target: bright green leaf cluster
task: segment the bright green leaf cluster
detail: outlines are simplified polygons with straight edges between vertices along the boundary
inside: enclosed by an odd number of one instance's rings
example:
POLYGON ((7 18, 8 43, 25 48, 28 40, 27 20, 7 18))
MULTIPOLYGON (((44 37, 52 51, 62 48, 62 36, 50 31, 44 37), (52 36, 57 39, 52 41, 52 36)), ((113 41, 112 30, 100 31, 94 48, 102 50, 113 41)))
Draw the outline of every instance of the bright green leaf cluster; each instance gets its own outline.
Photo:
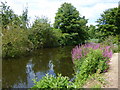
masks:
POLYGON ((68 86, 70 83, 69 78, 68 77, 64 77, 60 75, 62 74, 58 74, 58 75, 56 78, 55 76, 46 74, 46 76, 45 76, 39 81, 37 83, 35 79, 34 82, 35 83, 34 87, 31 88, 47 88, 45 89, 52 88, 68 88, 68 86))

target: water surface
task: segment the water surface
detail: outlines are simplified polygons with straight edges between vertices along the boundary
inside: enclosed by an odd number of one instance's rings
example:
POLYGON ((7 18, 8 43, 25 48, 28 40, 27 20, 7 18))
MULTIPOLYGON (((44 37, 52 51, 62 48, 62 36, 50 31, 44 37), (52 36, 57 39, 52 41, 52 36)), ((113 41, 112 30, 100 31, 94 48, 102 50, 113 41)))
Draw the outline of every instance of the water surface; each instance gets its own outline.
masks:
POLYGON ((2 82, 3 88, 29 88, 33 86, 34 84, 32 80, 33 79, 38 78, 38 80, 42 78, 46 74, 51 74, 56 76, 57 73, 61 73, 64 76, 69 76, 67 77, 72 78, 74 73, 72 60, 71 59, 71 49, 74 47, 62 47, 64 48, 58 47, 60 48, 47 48, 38 50, 34 52, 33 53, 31 56, 27 57, 22 57, 17 59, 13 59, 3 60, 2 63, 2 77, 3 81, 2 82))

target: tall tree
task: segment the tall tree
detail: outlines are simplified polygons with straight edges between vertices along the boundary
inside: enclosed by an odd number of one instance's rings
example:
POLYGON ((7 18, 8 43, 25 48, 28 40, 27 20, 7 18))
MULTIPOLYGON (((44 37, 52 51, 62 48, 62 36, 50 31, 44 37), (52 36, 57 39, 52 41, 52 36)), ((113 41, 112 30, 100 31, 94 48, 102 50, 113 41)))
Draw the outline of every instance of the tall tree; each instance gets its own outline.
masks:
POLYGON ((2 6, 1 4, 1 9, 0 13, 2 17, 2 28, 7 28, 7 25, 11 22, 12 22, 14 15, 14 13, 12 9, 9 8, 11 7, 6 5, 7 3, 8 2, 3 3, 5 2, 1 2, 2 6))
POLYGON ((11 7, 7 5, 7 2, 3 3, 5 2, 1 2, 2 6, 1 4, 1 9, 0 14, 2 18, 1 22, 2 24, 2 28, 5 29, 9 29, 18 27, 21 28, 25 28, 23 29, 27 28, 28 24, 28 10, 26 7, 25 11, 24 9, 22 14, 23 15, 19 16, 13 12, 14 11, 10 8, 11 7))
POLYGON ((118 28, 117 33, 120 34, 120 2, 119 0, 118 8, 116 12, 115 21, 117 22, 115 24, 118 28))
POLYGON ((116 8, 112 8, 107 10, 102 13, 104 14, 101 14, 101 19, 100 17, 97 21, 98 25, 97 24, 98 28, 97 30, 101 32, 103 35, 104 36, 114 35, 118 35, 120 31, 119 32, 120 29, 118 29, 120 24, 119 21, 120 16, 118 12, 119 12, 119 10, 116 6, 116 8))
POLYGON ((100 17, 97 21, 97 23, 100 23, 97 25, 105 25, 103 24, 115 25, 115 17, 117 9, 118 8, 110 8, 112 9, 108 9, 103 12, 103 14, 101 14, 101 19, 100 17))
POLYGON ((62 4, 60 8, 59 8, 57 13, 56 14, 55 20, 54 27, 58 29, 61 29, 63 33, 69 33, 76 32, 82 28, 79 26, 82 26, 86 24, 87 22, 88 21, 83 18, 85 17, 80 17, 79 14, 80 16, 79 11, 77 11, 75 7, 69 3, 65 3, 63 4, 62 4))
POLYGON ((55 19, 54 28, 59 29, 61 29, 62 33, 67 33, 71 34, 74 33, 78 33, 78 36, 76 38, 80 40, 80 39, 83 40, 85 39, 84 35, 85 37, 85 30, 87 27, 86 28, 87 20, 84 16, 82 17, 80 17, 79 11, 77 11, 75 7, 70 3, 66 3, 66 2, 62 4, 60 8, 58 8, 58 12, 56 14, 55 19))

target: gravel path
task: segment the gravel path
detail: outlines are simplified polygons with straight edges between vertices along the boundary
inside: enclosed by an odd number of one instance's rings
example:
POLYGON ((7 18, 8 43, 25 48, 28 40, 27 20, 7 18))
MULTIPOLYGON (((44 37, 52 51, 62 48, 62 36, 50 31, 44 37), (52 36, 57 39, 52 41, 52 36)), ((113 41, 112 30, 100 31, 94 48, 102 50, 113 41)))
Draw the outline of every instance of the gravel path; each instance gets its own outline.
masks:
MULTIPOLYGON (((110 61, 110 68, 109 71, 107 73, 105 73, 106 80, 110 83, 103 88, 118 88, 118 86, 120 87, 120 85, 118 85, 118 80, 120 80, 120 76, 119 79, 118 79, 118 61, 120 61, 120 59, 118 57, 120 57, 120 53, 118 54, 118 53, 114 53, 110 61), (118 59, 119 59, 119 60, 118 59)), ((120 72, 120 71, 119 72, 120 72)))

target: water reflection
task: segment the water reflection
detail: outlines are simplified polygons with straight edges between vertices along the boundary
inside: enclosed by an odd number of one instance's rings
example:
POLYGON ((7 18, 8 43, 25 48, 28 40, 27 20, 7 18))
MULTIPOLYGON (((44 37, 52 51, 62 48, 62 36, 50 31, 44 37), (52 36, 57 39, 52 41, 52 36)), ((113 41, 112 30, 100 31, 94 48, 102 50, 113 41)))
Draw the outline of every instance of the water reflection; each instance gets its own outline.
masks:
POLYGON ((10 88, 8 87, 17 88, 29 88, 33 86, 34 84, 32 80, 33 79, 38 78, 38 80, 40 79, 48 73, 48 74, 57 75, 55 74, 60 73, 64 76, 67 76, 71 78, 72 78, 72 74, 74 73, 73 68, 73 64, 71 58, 71 54, 70 54, 72 47, 65 47, 63 48, 51 48, 41 49, 34 52, 33 55, 28 57, 24 57, 16 59, 3 60, 2 68, 3 82, 2 81, 3 88, 10 88))

